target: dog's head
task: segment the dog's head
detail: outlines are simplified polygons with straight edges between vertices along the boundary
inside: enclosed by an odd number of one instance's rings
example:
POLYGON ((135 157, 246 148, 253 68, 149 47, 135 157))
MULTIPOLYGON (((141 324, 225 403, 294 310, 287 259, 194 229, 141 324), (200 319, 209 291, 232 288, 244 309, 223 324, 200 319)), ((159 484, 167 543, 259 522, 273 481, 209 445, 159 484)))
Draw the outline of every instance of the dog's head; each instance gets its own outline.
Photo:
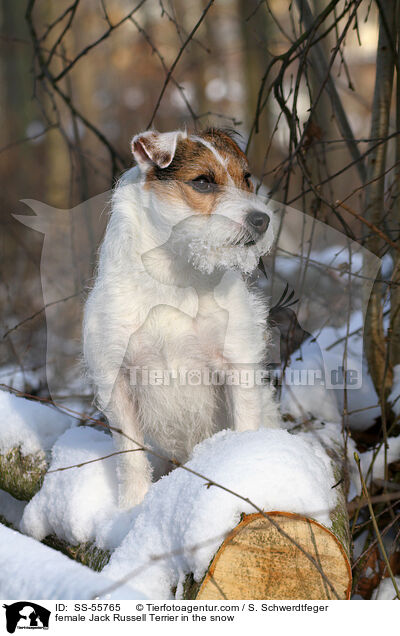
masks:
POLYGON ((172 229, 172 243, 177 251, 196 267, 202 271, 210 273, 216 268, 221 269, 237 268, 245 272, 250 272, 256 268, 260 256, 270 251, 274 237, 274 224, 273 213, 260 197, 255 195, 246 157, 229 132, 218 129, 210 129, 194 135, 179 131, 164 133, 149 131, 135 136, 132 141, 132 150, 143 179, 143 187, 148 191, 151 198, 151 208, 156 211, 153 222, 169 219, 172 229))

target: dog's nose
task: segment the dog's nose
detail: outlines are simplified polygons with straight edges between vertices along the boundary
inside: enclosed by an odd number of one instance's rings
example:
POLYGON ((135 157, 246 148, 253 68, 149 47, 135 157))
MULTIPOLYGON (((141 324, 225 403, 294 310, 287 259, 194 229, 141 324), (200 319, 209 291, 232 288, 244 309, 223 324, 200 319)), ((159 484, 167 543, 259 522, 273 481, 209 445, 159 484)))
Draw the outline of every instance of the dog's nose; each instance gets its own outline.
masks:
POLYGON ((247 214, 246 221, 251 230, 261 235, 266 231, 269 225, 270 219, 268 215, 264 213, 257 211, 252 211, 247 214))

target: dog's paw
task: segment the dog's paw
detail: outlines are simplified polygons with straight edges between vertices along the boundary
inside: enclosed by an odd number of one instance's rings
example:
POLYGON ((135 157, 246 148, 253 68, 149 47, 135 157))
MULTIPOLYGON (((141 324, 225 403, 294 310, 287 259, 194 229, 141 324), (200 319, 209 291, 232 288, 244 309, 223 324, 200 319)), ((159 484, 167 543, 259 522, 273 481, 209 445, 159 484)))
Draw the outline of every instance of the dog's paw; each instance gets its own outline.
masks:
POLYGON ((121 482, 119 485, 118 502, 119 508, 124 510, 129 509, 141 503, 150 487, 151 481, 141 476, 137 476, 133 475, 129 480, 121 482))

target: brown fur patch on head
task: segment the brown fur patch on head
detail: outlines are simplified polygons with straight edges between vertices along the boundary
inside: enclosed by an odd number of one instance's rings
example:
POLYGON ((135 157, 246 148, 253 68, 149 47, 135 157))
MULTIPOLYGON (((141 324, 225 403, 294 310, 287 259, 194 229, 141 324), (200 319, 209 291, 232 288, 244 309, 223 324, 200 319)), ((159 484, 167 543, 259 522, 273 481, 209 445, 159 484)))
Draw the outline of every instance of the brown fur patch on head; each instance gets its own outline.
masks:
POLYGON ((209 142, 220 152, 224 154, 231 154, 241 160, 246 168, 248 167, 248 163, 247 158, 243 151, 239 148, 236 139, 239 135, 235 130, 211 127, 199 133, 199 136, 209 142))
POLYGON ((246 156, 232 137, 231 133, 222 129, 210 128, 198 134, 183 138, 178 141, 174 157, 170 165, 164 168, 155 165, 148 172, 146 176, 146 187, 153 187, 159 190, 168 183, 168 188, 164 190, 163 194, 171 199, 178 197, 195 211, 205 214, 211 214, 219 194, 224 186, 237 188, 252 192, 254 187, 249 180, 248 163, 246 156), (198 192, 192 184, 201 176, 205 177, 216 187, 207 192, 198 192), (210 144, 215 150, 217 155, 205 144, 210 144))

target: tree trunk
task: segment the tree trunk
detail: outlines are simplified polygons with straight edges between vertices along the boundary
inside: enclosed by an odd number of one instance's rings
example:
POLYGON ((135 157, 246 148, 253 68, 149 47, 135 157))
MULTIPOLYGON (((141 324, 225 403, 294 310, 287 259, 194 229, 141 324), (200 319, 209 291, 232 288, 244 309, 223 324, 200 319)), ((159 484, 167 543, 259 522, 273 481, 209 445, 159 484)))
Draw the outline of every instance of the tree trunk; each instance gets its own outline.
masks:
MULTIPOLYGON (((355 162, 361 180, 365 181, 365 170, 357 144, 355 142, 352 130, 348 120, 347 115, 337 91, 335 83, 330 72, 323 46, 321 43, 315 43, 310 52, 310 56, 313 61, 313 69, 316 78, 321 85, 325 83, 325 91, 329 96, 332 108, 334 112, 337 125, 342 136, 346 141, 347 146, 352 158, 355 162)), ((307 30, 312 27, 313 21, 313 15, 307 0, 297 0, 297 6, 303 22, 307 30)))
MULTIPOLYGON (((238 13, 242 30, 241 34, 243 45, 242 61, 245 87, 246 102, 245 107, 245 126, 249 130, 256 114, 260 81, 271 56, 268 50, 268 40, 272 35, 271 20, 266 8, 256 0, 238 0, 238 13)), ((249 151, 252 165, 257 176, 262 177, 261 172, 265 159, 266 151, 271 134, 270 117, 270 108, 264 108, 259 117, 259 132, 253 136, 249 151)))
MULTIPOLYGON (((392 256, 394 264, 393 285, 391 288, 390 303, 390 336, 388 345, 390 348, 389 357, 392 367, 400 363, 400 252, 396 250, 392 249, 392 256)), ((392 240, 399 241, 400 237, 400 136, 396 136, 396 142, 395 159, 394 190, 393 194, 394 202, 390 226, 395 233, 391 236, 392 240)), ((398 51, 397 55, 396 96, 396 130, 400 131, 400 79, 399 75, 400 61, 399 35, 400 33, 400 1, 397 4, 397 43, 398 51)))
MULTIPOLYGON (((370 137, 373 140, 386 137, 388 132, 392 91, 394 66, 395 20, 396 16, 396 0, 389 0, 380 4, 379 35, 376 66, 376 76, 370 137)), ((382 300, 385 287, 377 281, 373 286, 370 298, 364 299, 368 306, 364 330, 365 349, 369 370, 376 390, 381 399, 387 396, 392 383, 392 368, 387 366, 387 357, 382 310, 382 300)), ((384 174, 386 165, 387 143, 380 143, 369 155, 366 195, 366 206, 365 215, 366 219, 378 227, 382 226, 384 213, 384 174)), ((382 241, 374 232, 366 237, 365 246, 376 255, 380 256, 382 248, 382 241)), ((371 141, 371 145, 376 145, 376 141, 371 141)))

